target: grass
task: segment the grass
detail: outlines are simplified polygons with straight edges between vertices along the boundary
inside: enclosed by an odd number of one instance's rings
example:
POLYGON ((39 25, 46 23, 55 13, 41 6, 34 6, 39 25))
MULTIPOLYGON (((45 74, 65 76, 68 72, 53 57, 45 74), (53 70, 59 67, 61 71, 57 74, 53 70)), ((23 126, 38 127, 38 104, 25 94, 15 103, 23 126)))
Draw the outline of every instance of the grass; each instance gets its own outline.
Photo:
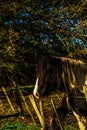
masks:
POLYGON ((69 126, 66 125, 65 128, 65 130, 79 130, 79 129, 69 126))
POLYGON ((20 122, 18 122, 14 124, 12 123, 7 123, 3 126, 2 130, 40 130, 40 127, 38 126, 30 125, 30 126, 20 122))
MULTIPOLYGON (((40 127, 38 126, 30 125, 30 126, 20 122, 18 122, 14 124, 9 122, 10 123, 6 123, 3 127, 2 130, 40 130, 40 127)), ((71 126, 66 125, 65 128, 65 130, 78 130, 78 129, 71 126)))

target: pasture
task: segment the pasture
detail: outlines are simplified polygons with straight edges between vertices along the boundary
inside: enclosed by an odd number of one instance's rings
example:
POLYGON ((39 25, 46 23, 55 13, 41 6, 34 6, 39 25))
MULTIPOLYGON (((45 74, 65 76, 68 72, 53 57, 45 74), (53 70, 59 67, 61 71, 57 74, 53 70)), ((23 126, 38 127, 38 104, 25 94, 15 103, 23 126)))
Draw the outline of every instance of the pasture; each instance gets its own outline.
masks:
MULTIPOLYGON (((20 109, 16 101, 15 94, 14 96, 14 91, 7 91, 7 94, 10 101, 10 103, 9 103, 5 94, 2 90, 1 88, 0 91, 0 130, 13 130, 11 129, 18 130, 36 130, 41 129, 41 125, 37 115, 29 99, 29 95, 31 94, 32 90, 32 88, 25 88, 27 89, 21 88, 23 95, 20 95, 21 103, 22 101, 22 107, 23 113, 20 112, 20 109), (30 114, 29 115, 29 110, 32 113, 30 114), (33 116, 34 120, 33 120, 31 116, 33 116), (24 100, 23 98, 24 96, 24 100)), ((61 105, 62 95, 62 94, 58 92, 55 92, 50 95, 42 99, 43 103, 44 113, 45 126, 46 124, 47 128, 48 129, 50 125, 50 121, 54 112, 53 105, 52 107, 51 99, 52 99, 55 105, 56 110, 59 108, 57 107, 61 105)), ((66 114, 65 118, 63 117, 63 113, 60 112, 62 111, 57 111, 58 116, 61 124, 63 126, 65 130, 78 130, 78 125, 76 120, 71 111, 68 111, 70 112, 66 114)), ((56 117, 55 115, 54 126, 56 130, 58 126, 56 125, 59 123, 56 119, 56 117)), ((39 110, 39 102, 36 98, 35 100, 36 104, 39 110)))

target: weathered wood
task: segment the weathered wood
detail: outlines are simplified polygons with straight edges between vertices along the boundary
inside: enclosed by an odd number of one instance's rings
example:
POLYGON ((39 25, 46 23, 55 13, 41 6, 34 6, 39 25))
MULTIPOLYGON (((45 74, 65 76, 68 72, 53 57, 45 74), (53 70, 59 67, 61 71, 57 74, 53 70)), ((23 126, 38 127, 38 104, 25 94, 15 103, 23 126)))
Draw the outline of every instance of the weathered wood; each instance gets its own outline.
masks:
POLYGON ((20 89, 19 88, 19 92, 24 103, 27 110, 31 117, 34 124, 36 124, 36 122, 31 111, 30 110, 29 106, 27 105, 26 100, 22 93, 20 89))
MULTIPOLYGON (((30 100, 32 105, 37 115, 37 116, 43 129, 45 129, 45 124, 42 116, 41 113, 39 112, 38 108, 35 102, 33 95, 29 95, 28 97, 29 97, 30 100)), ((41 108, 41 111, 42 111, 42 108, 41 108)), ((40 101, 41 102, 41 101, 40 101)), ((40 104, 41 104, 41 103, 40 104)), ((42 107, 42 106, 41 106, 42 107)), ((43 113, 43 112, 42 112, 43 113)))
POLYGON ((39 103, 40 107, 40 111, 43 122, 43 128, 41 129, 45 130, 45 121, 44 112, 44 108, 42 99, 40 99, 39 103))
MULTIPOLYGON (((24 86, 22 86, 18 85, 18 88, 21 89, 28 89, 32 90, 34 87, 34 85, 24 86)), ((14 85, 10 87, 8 86, 7 86, 6 90, 7 94, 9 92, 11 92, 16 90, 16 87, 14 85)), ((1 91, 0 90, 0 92, 1 92, 1 91)))
POLYGON ((4 87, 2 85, 2 89, 5 95, 8 102, 10 106, 12 111, 15 112, 15 110, 11 102, 9 97, 8 96, 6 91, 4 87))
POLYGON ((63 128, 60 120, 57 112, 53 101, 51 98, 51 103, 53 108, 56 115, 57 121, 57 125, 60 126, 60 130, 63 130, 63 128))

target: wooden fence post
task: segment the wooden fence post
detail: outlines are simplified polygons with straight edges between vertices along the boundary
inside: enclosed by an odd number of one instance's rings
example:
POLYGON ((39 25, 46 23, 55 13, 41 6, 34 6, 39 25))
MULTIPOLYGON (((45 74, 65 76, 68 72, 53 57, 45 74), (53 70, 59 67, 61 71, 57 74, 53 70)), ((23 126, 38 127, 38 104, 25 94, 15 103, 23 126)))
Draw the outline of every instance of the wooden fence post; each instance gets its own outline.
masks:
POLYGON ((42 130, 46 129, 45 128, 45 124, 44 111, 43 102, 41 98, 39 102, 40 107, 40 111, 43 122, 43 126, 42 130))
POLYGON ((33 115, 30 110, 26 102, 26 100, 22 93, 20 89, 19 88, 19 92, 24 102, 26 108, 31 117, 33 122, 35 123, 33 124, 36 124, 36 120, 35 122, 33 115))
POLYGON ((2 89, 4 93, 9 104, 13 112, 15 112, 15 110, 10 100, 10 99, 7 94, 6 90, 2 85, 2 89))
POLYGON ((43 112, 41 100, 40 103, 41 106, 40 107, 41 110, 40 109, 41 113, 40 113, 35 102, 33 95, 30 95, 29 98, 34 109, 36 113, 41 125, 43 130, 45 130, 45 122, 43 117, 41 116, 44 114, 41 115, 42 112, 43 114, 42 110, 43 112))
POLYGON ((57 125, 61 126, 60 127, 60 130, 63 130, 62 124, 61 123, 57 112, 53 101, 51 98, 51 103, 53 108, 56 115, 57 121, 57 125))

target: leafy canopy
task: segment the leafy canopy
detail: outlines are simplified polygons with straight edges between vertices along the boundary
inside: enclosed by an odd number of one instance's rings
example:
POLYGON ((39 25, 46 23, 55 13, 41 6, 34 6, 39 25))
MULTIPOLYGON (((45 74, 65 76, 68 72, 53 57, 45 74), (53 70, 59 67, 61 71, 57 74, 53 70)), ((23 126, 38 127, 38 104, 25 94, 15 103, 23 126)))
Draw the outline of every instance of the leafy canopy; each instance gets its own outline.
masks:
POLYGON ((3 81, 2 84, 6 84, 9 80, 10 82, 14 81, 14 80, 20 84, 30 84, 34 81, 35 69, 35 60, 36 54, 44 53, 48 53, 51 55, 55 55, 68 57, 76 59, 80 59, 86 61, 87 61, 87 18, 86 14, 87 10, 87 1, 85 0, 75 0, 71 2, 70 0, 54 0, 50 1, 46 0, 29 0, 21 1, 23 0, 18 1, 18 0, 14 1, 10 0, 1 0, 0 3, 0 26, 1 24, 0 31, 0 79, 3 81))

